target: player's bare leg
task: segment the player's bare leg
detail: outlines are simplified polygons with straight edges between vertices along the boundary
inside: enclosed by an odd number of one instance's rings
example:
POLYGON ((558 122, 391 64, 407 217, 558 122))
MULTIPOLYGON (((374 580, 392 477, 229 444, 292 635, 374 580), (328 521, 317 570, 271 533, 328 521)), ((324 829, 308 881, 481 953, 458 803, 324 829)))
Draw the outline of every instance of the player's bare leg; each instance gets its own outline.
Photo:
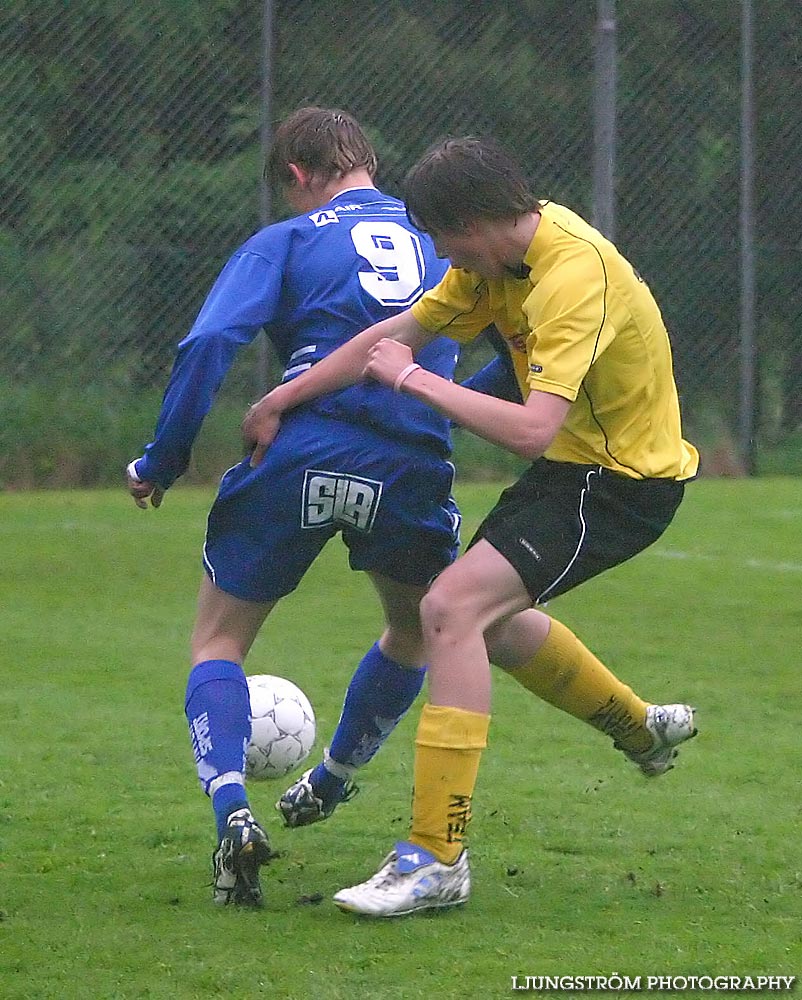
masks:
POLYGON ((384 612, 386 626, 379 641, 382 652, 400 665, 409 669, 415 669, 425 665, 425 657, 420 617, 420 602, 427 590, 426 587, 403 584, 377 573, 370 573, 369 576, 379 596, 384 612))
POLYGON ((209 577, 204 575, 201 582, 198 596, 196 618, 191 639, 191 653, 193 666, 208 659, 227 659, 242 664, 266 618, 277 602, 256 602, 242 600, 226 593, 214 585, 209 577))

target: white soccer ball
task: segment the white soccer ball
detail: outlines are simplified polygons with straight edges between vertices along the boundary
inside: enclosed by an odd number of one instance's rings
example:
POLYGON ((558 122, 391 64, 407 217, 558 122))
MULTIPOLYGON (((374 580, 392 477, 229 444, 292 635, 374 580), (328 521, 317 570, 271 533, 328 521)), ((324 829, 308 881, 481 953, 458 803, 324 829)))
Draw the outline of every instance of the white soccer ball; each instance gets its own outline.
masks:
POLYGON ((307 758, 314 744, 316 729, 314 711, 306 695, 292 682, 278 676, 264 675, 247 676, 251 707, 252 735, 246 751, 245 776, 250 779, 266 779, 282 777, 307 758))

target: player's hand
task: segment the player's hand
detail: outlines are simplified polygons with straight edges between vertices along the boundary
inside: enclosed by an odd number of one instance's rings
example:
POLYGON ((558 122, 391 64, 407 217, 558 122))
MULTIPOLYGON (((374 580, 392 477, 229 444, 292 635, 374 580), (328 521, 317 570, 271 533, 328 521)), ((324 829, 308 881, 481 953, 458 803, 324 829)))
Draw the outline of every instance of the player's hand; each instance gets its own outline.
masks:
POLYGON ((246 449, 250 454, 250 466, 253 468, 259 465, 276 436, 281 423, 282 411, 276 407, 269 393, 249 408, 241 425, 243 439, 246 449))
POLYGON ((142 509, 146 509, 148 505, 147 501, 148 497, 153 507, 157 508, 161 505, 165 492, 164 488, 155 483, 139 479, 135 472, 135 463, 131 462, 126 469, 126 476, 127 488, 137 506, 142 509))
POLYGON ((392 339, 385 338, 377 342, 368 352, 368 359, 363 372, 364 377, 374 379, 392 388, 396 379, 401 372, 413 362, 413 355, 411 349, 406 345, 392 339))

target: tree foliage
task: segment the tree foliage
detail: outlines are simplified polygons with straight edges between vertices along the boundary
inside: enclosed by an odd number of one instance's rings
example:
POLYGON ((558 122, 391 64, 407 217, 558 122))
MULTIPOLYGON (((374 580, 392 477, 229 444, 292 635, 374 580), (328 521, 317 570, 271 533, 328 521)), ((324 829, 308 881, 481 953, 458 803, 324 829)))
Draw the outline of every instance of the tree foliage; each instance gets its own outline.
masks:
MULTIPOLYGON (((105 370, 123 373, 132 389, 161 385, 176 342, 186 332, 223 260, 262 222, 269 201, 260 187, 262 144, 270 123, 305 101, 346 107, 365 123, 380 153, 382 185, 397 194, 406 169, 430 142, 446 133, 489 132, 513 147, 541 195, 568 203, 588 216, 592 211, 594 41, 596 4, 541 0, 499 4, 493 0, 395 0, 357 5, 348 0, 274 1, 272 46, 267 60, 262 37, 264 6, 241 0, 171 0, 143 6, 112 0, 12 0, 0 9, 0 56, 5 84, 0 92, 0 272, 4 295, 0 368, 9 378, 39 378, 67 362, 79 382, 105 370)), ((674 337, 682 386, 689 399, 714 391, 732 401, 731 383, 738 350, 741 120, 740 5, 729 0, 637 0, 618 4, 618 113, 617 164, 618 242, 655 289, 674 337)), ((800 329, 802 200, 796 178, 802 126, 798 89, 802 39, 797 0, 755 4, 758 251, 761 329, 766 353, 779 362, 789 397, 802 398, 800 329)), ((285 210, 274 191, 273 216, 285 210)))

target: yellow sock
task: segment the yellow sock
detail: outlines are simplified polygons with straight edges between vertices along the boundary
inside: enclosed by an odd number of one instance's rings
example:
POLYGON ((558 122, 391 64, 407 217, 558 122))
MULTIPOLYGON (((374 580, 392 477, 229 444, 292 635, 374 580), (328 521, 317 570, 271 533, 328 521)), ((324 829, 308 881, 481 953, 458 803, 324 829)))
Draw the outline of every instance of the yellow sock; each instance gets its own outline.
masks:
POLYGON ((486 745, 490 716, 453 707, 424 704, 416 735, 413 812, 410 840, 433 854, 443 863, 452 864, 461 853, 467 825, 471 816, 471 803, 482 751, 486 745))
POLYGON ((521 668, 508 671, 522 685, 546 701, 610 736, 622 748, 636 752, 647 750, 652 746, 653 738, 645 726, 647 704, 617 678, 580 641, 571 630, 552 618, 547 638, 531 661, 521 668))

